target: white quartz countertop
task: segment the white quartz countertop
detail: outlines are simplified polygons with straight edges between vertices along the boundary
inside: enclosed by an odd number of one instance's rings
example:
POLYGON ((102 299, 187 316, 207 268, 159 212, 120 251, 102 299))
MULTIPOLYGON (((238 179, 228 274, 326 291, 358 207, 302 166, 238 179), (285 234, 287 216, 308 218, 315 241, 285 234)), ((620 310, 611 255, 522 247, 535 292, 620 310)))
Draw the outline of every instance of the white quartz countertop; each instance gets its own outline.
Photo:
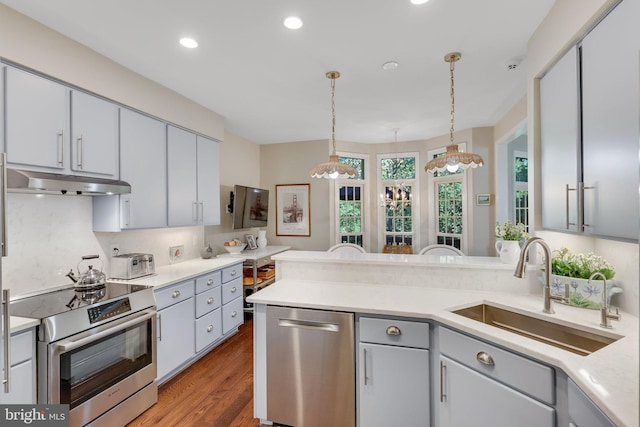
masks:
POLYGON ((40 322, 35 319, 19 317, 15 316, 10 316, 10 334, 14 334, 33 327, 37 326, 40 322))
MULTIPOLYGON (((613 329, 607 330, 599 327, 600 312, 554 303, 556 313, 552 315, 542 313, 542 296, 511 294, 499 292, 359 283, 334 283, 326 281, 312 281, 283 279, 246 298, 251 303, 290 306, 430 319, 508 348, 560 368, 619 426, 637 427, 639 423, 638 409, 639 401, 639 337, 638 318, 624 313, 621 320, 613 323, 613 329), (476 305, 486 303, 556 323, 565 324, 606 336, 623 338, 588 356, 581 356, 451 313, 454 309, 476 305)), ((304 252, 286 252, 273 258, 279 260, 305 256, 304 252)), ((402 255, 368 254, 373 258, 382 262, 388 256, 402 257, 402 255)), ((336 262, 343 262, 350 257, 342 255, 334 257, 336 262)), ((325 257, 314 252, 309 258, 325 257)), ((487 260, 487 266, 493 261, 487 260)), ((455 261, 464 264, 462 260, 455 261)))

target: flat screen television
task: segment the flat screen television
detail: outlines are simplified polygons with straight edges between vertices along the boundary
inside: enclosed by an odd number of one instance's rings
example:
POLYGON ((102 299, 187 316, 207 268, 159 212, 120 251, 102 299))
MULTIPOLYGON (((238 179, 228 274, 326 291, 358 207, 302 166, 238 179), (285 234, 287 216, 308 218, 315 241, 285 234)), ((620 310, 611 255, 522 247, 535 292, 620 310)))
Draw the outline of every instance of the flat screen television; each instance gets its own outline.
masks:
POLYGON ((242 229, 258 227, 266 227, 268 223, 268 214, 269 190, 239 185, 234 185, 233 199, 231 204, 233 216, 233 229, 242 229))

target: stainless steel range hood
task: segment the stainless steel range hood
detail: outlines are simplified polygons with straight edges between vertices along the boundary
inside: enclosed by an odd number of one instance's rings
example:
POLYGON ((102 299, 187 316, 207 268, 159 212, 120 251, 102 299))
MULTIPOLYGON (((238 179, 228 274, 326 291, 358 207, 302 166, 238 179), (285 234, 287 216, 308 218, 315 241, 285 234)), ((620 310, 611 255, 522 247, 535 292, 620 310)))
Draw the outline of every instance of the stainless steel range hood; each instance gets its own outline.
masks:
POLYGON ((98 195, 127 194, 131 192, 131 186, 126 182, 122 181, 97 178, 66 175, 41 172, 29 171, 18 169, 8 168, 6 181, 7 187, 7 191, 18 193, 26 193, 68 195, 86 195, 93 196, 98 195))

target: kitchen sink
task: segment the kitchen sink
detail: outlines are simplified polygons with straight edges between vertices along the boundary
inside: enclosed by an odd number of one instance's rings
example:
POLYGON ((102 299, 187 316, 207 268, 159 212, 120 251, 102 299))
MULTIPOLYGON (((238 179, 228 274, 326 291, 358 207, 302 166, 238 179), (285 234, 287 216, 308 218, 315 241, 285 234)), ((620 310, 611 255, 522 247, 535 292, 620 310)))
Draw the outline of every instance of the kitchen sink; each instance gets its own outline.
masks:
POLYGON ((554 323, 486 304, 480 304, 474 306, 453 311, 453 313, 526 337, 581 355, 586 356, 616 341, 622 337, 611 337, 579 329, 569 326, 554 323))

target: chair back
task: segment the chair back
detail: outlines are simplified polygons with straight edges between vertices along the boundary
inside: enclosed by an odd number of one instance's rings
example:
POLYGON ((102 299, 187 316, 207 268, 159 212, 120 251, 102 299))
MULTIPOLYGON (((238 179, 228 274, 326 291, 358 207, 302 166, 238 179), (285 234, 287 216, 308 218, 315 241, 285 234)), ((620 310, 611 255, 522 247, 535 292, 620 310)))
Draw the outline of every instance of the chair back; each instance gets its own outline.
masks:
POLYGON ((460 250, 452 246, 440 244, 436 244, 434 245, 430 245, 422 249, 419 253, 419 255, 447 255, 464 256, 465 254, 460 250))
POLYGON ((413 247, 410 245, 384 245, 383 249, 383 253, 398 254, 413 254, 413 247))
POLYGON ((328 252, 341 252, 366 253, 366 251, 360 246, 354 244, 348 243, 340 243, 342 244, 337 244, 333 246, 328 249, 328 252))

